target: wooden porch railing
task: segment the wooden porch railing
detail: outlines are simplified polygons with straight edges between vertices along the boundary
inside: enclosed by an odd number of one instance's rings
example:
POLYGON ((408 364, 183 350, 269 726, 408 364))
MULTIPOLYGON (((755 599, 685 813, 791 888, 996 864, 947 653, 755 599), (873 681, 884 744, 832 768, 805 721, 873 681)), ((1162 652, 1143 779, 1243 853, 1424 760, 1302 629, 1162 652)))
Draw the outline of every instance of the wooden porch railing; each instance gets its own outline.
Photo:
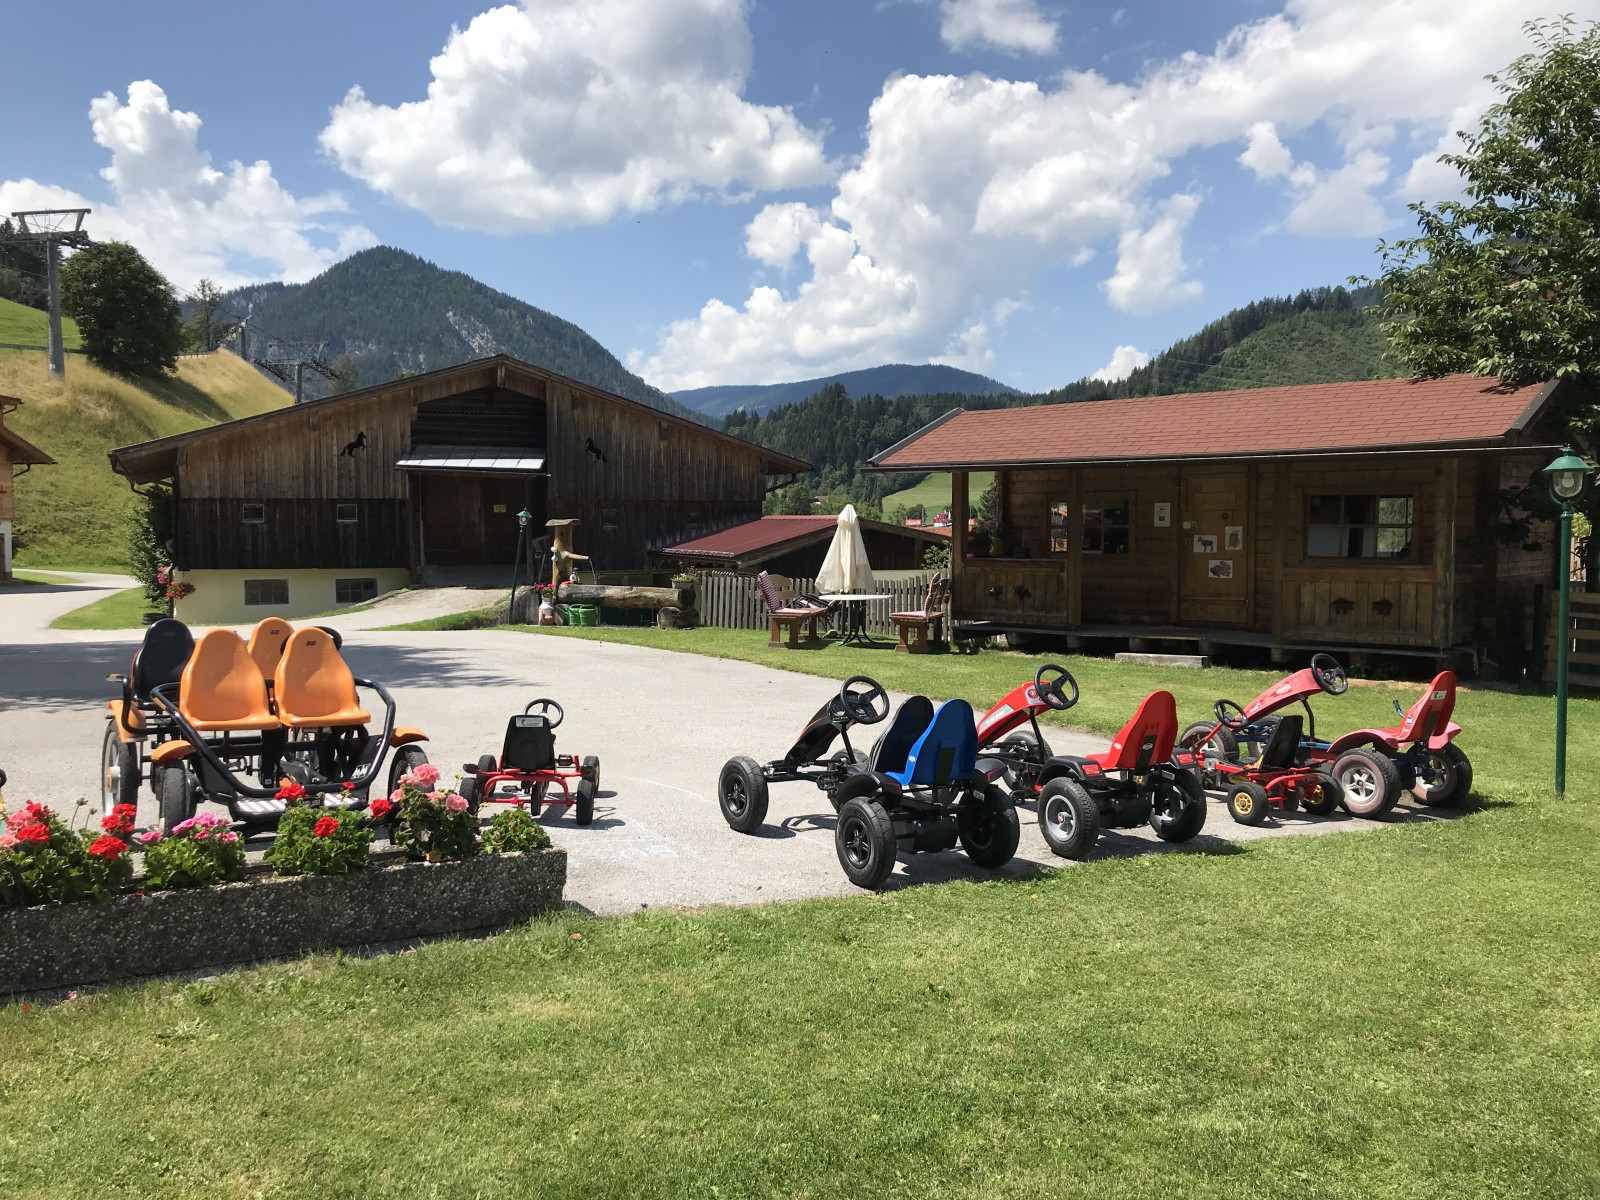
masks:
MULTIPOLYGON (((1570 597, 1570 612, 1568 672, 1569 682, 1578 686, 1600 688, 1600 593, 1573 593, 1570 597)), ((1556 655, 1561 635, 1558 624, 1559 597, 1550 597, 1549 635, 1546 647, 1545 680, 1555 682, 1556 655)))

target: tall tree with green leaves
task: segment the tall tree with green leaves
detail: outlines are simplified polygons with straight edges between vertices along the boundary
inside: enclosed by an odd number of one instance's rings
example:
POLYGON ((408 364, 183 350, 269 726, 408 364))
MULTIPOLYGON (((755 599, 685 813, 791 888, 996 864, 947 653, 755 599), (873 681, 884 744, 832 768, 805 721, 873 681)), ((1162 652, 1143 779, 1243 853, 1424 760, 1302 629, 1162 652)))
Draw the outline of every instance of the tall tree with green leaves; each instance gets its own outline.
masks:
POLYGON ((194 311, 184 326, 187 349, 195 353, 208 353, 215 350, 236 331, 241 323, 221 311, 225 294, 208 279, 200 279, 193 294, 194 311))
MULTIPOLYGON (((1492 78, 1504 98, 1486 112, 1476 133, 1462 131, 1462 152, 1440 158, 1462 175, 1463 198, 1410 206, 1419 223, 1419 236, 1379 245, 1383 268, 1378 282, 1386 293, 1384 328, 1400 358, 1422 377, 1470 371, 1521 385, 1557 379, 1571 380, 1557 414, 1574 442, 1592 460, 1600 449, 1600 76, 1600 24, 1581 28, 1569 17, 1530 22, 1524 27, 1535 48, 1492 78)), ((1506 499, 1508 509, 1545 517, 1554 511, 1541 481, 1535 479, 1506 499)), ((1590 538, 1589 578, 1600 570, 1600 545, 1590 538)), ((1591 518, 1600 513, 1600 497, 1591 488, 1585 506, 1591 518)))
POLYGON ((357 389, 360 372, 358 364, 347 354, 341 353, 328 364, 331 374, 325 384, 323 395, 330 396, 342 394, 357 389))
POLYGON ((140 375, 173 370, 184 343, 180 307, 167 280, 131 245, 119 242, 96 243, 74 253, 60 269, 60 291, 63 311, 77 321, 85 354, 98 365, 117 374, 140 375))

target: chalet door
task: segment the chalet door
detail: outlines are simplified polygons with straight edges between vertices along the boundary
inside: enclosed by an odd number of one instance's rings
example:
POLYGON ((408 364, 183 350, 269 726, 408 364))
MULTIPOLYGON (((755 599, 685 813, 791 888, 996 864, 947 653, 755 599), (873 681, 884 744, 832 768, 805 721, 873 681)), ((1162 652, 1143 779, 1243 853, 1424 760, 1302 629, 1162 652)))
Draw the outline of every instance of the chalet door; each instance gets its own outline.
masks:
POLYGON ((1251 581, 1246 550, 1252 532, 1248 525, 1248 477, 1245 468, 1219 467, 1187 467, 1183 476, 1179 583, 1181 621, 1187 623, 1245 627, 1248 622, 1247 592, 1251 581))
POLYGON ((518 528, 517 513, 530 502, 532 493, 530 476, 506 476, 430 474, 423 480, 423 559, 428 565, 455 566, 510 564, 517 551, 518 528))

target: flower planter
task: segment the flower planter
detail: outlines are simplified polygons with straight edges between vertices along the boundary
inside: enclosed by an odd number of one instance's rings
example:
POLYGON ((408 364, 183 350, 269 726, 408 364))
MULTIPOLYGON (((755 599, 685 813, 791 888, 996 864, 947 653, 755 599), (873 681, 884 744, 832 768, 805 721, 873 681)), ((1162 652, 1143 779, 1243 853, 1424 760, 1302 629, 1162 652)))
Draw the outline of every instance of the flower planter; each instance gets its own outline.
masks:
POLYGON ((554 848, 531 853, 487 855, 460 862, 377 865, 342 876, 263 877, 210 888, 119 896, 104 904, 86 903, 0 911, 0 995, 168 973, 303 954, 307 952, 506 926, 561 905, 566 875, 566 851, 554 848))

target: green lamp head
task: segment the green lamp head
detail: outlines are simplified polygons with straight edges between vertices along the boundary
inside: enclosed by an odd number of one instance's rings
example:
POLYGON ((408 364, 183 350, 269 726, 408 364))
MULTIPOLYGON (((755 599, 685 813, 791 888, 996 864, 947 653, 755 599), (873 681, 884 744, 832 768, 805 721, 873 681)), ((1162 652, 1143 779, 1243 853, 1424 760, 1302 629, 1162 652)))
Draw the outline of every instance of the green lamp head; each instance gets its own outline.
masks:
POLYGON ((1573 453, 1570 447, 1563 447, 1563 454, 1543 469, 1554 497, 1561 502, 1568 502, 1577 498, 1584 489, 1590 468, 1587 462, 1573 453))

